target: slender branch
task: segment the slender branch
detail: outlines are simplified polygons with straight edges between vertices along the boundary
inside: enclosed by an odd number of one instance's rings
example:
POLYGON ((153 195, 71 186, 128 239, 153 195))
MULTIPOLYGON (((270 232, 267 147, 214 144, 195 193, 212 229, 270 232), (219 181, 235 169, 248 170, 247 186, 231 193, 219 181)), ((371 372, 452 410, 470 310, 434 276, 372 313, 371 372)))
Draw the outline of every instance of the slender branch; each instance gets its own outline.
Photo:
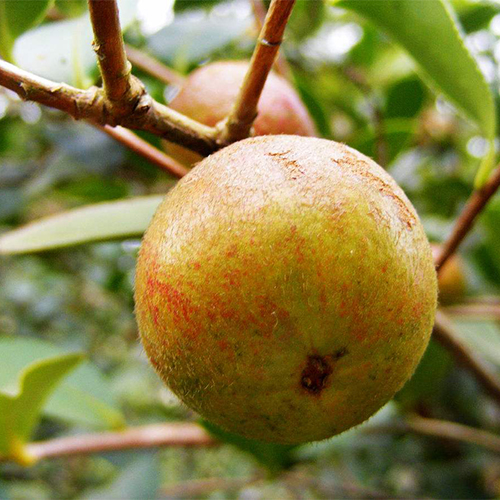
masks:
POLYGON ((263 474, 259 474, 248 478, 225 478, 217 477, 202 479, 192 480, 179 483, 168 486, 161 491, 161 496, 168 498, 197 498, 221 490, 227 492, 232 492, 237 491, 250 485, 264 480, 263 474))
POLYGON ((476 303, 464 303, 466 304, 461 304, 443 307, 440 308, 447 314, 457 316, 481 318, 491 320, 500 320, 500 304, 476 303))
POLYGON ((117 4, 116 0, 88 0, 89 11, 94 33, 93 49, 96 53, 101 74, 106 97, 112 107, 115 115, 127 115, 133 111, 143 92, 142 84, 131 76, 131 65, 127 59, 122 36, 117 4))
POLYGON ((427 436, 459 442, 477 445, 500 454, 500 436, 487 431, 448 421, 413 416, 401 422, 392 422, 387 425, 380 425, 368 427, 363 432, 369 434, 388 433, 416 433, 427 436))
POLYGON ((114 139, 123 144, 137 154, 145 158, 150 162, 155 165, 179 178, 187 174, 190 170, 160 150, 138 136, 129 130, 119 126, 113 127, 108 125, 102 126, 94 124, 99 129, 114 139))
MULTIPOLYGON (((253 8, 254 17, 257 28, 259 32, 261 31, 265 21, 267 10, 263 0, 251 0, 252 10, 253 8)), ((289 65, 282 51, 279 51, 275 60, 274 65, 275 71, 288 81, 292 81, 292 73, 289 65)))
POLYGON ((484 362, 461 340, 455 332, 452 324, 443 312, 438 310, 436 314, 433 337, 452 353, 460 365, 469 371, 488 394, 494 399, 497 404, 500 404, 500 381, 484 362))
POLYGON ((220 142, 225 145, 248 137, 253 123, 257 115, 257 108, 260 96, 281 44, 285 28, 293 7, 295 0, 272 0, 270 7, 268 12, 255 49, 252 56, 248 70, 238 96, 231 112, 226 121, 220 137, 220 142))
POLYGON ((466 236, 472 227, 477 217, 500 186, 500 165, 498 165, 485 185, 481 188, 473 192, 467 203, 455 223, 454 228, 450 236, 442 246, 435 263, 438 273, 444 264, 454 253, 460 244, 466 236))
POLYGON ((170 84, 181 87, 186 79, 179 73, 166 66, 156 59, 142 51, 128 45, 125 45, 126 51, 129 61, 136 67, 156 78, 158 80, 168 85, 170 84))
POLYGON ((64 456, 96 453, 138 448, 147 448, 164 446, 191 447, 198 447, 215 446, 217 442, 209 434, 196 424, 186 423, 172 423, 168 424, 156 424, 127 429, 123 431, 71 436, 40 442, 29 443, 26 447, 26 454, 31 458, 33 463, 41 459, 64 456))
POLYGON ((121 125, 132 129, 145 130, 195 151, 205 156, 220 148, 216 141, 216 130, 199 123, 155 101, 144 91, 132 114, 125 116, 115 116, 108 106, 102 90, 95 87, 85 90, 81 90, 63 83, 56 83, 34 75, 0 59, 0 84, 16 93, 23 99, 37 102, 44 105, 61 110, 77 119, 85 119, 105 125, 121 125))

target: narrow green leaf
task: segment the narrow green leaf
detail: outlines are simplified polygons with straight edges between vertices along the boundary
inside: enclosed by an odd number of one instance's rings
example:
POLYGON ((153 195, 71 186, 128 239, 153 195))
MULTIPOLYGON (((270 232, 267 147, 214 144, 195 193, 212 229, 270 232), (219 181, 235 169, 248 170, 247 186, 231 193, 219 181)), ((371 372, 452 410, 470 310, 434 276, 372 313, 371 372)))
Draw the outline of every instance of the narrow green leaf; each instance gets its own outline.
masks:
MULTIPOLYGON (((100 372, 88 362, 84 362, 65 379, 56 389, 45 403, 43 412, 47 415, 89 427, 100 429, 113 428, 118 428, 124 425, 124 419, 118 408, 109 384, 100 372)), ((2 368, 0 372, 0 393, 9 394, 16 394, 19 375, 28 366, 40 360, 68 354, 61 349, 51 344, 35 339, 22 339, 0 338, 0 355, 2 359, 2 368)))
POLYGON ((25 440, 29 438, 34 427, 38 420, 40 410, 50 394, 67 374, 83 361, 84 357, 81 353, 74 353, 54 357, 38 361, 30 365, 21 373, 20 384, 20 390, 16 399, 16 403, 15 408, 17 413, 15 422, 15 426, 18 436, 25 440))
POLYGON ((13 46, 17 37, 42 22, 48 9, 54 4, 54 0, 28 0, 22 1, 0 0, 0 54, 4 59, 11 60, 13 46))
POLYGON ((500 329, 498 325, 495 321, 487 320, 480 320, 456 319, 454 322, 457 332, 462 340, 468 344, 474 351, 482 356, 486 360, 492 363, 498 368, 500 368, 500 329))
POLYGON ((465 45, 454 13, 449 3, 444 0, 428 0, 420 2, 413 0, 331 0, 332 4, 350 9, 370 20, 394 39, 415 59, 429 80, 442 92, 478 126, 489 141, 495 136, 496 124, 495 106, 490 89, 475 60, 465 45))
POLYGON ((0 236, 0 254, 15 254, 41 251, 81 244, 98 241, 142 235, 163 198, 161 195, 155 195, 97 204, 83 207, 41 219, 18 229, 6 233, 0 236))
POLYGON ((55 0, 55 4, 59 12, 68 17, 76 17, 82 15, 86 11, 87 7, 87 0, 55 0))
POLYGON ((161 474, 158 454, 149 450, 140 454, 124 467, 120 472, 116 478, 111 484, 88 493, 82 497, 85 500, 106 500, 110 499, 131 500, 148 500, 157 497, 161 484, 161 474))
POLYGON ((216 50, 220 50, 233 41, 241 38, 251 25, 251 19, 239 17, 232 12, 221 14, 212 14, 198 10, 197 17, 185 12, 175 16, 174 22, 163 28, 149 37, 147 41, 147 48, 156 57, 178 68, 185 64, 188 66, 193 63, 198 62, 208 57, 216 50))
POLYGON ((229 432, 206 420, 201 420, 200 424, 215 437, 221 441, 233 445, 251 455, 261 464, 267 468, 271 474, 277 474, 293 466, 294 460, 292 453, 297 447, 297 445, 290 445, 264 442, 246 438, 242 436, 229 432))
POLYGON ((23 446, 30 437, 35 426, 39 420, 42 407, 51 393, 66 375, 83 360, 82 354, 65 354, 34 362, 26 367, 19 375, 18 384, 14 393, 4 391, 0 391, 0 456, 4 455, 24 463, 29 461, 29 457, 25 456, 23 446))

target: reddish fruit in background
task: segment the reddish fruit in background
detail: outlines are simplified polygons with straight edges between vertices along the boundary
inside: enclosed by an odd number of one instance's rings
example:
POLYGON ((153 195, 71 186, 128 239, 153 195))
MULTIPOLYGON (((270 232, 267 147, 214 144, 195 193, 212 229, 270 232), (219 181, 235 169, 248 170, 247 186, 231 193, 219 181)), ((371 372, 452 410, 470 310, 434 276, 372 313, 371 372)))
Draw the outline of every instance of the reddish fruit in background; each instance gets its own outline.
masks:
MULTIPOLYGON (((446 305, 458 302, 465 295, 466 289, 466 285, 464 265, 463 259, 459 255, 455 254, 449 258, 440 271, 438 278, 439 298, 439 302, 446 305)), ((431 245, 434 257, 436 257, 440 250, 440 246, 436 244, 431 245)))
POLYGON ((345 145, 321 139, 292 136, 267 136, 242 140, 206 158, 171 190, 155 215, 143 241, 137 265, 136 288, 136 314, 144 347, 155 369, 179 398, 206 418, 228 430, 254 439, 284 443, 298 443, 328 438, 360 423, 384 405, 412 374, 428 344, 436 308, 437 282, 429 244, 414 208, 390 176, 373 161, 345 145))
MULTIPOLYGON (((222 61, 209 64, 198 69, 191 73, 182 88, 169 105, 173 109, 208 126, 214 126, 220 121, 226 118, 230 112, 238 94, 239 90, 249 66, 248 61, 222 61)), ((268 135, 287 134, 305 136, 316 136, 315 126, 305 107, 297 93, 285 79, 272 72, 268 77, 258 105, 258 115, 254 123, 254 129, 255 135, 268 135)), ((177 145, 165 142, 167 152, 185 164, 191 164, 202 159, 199 155, 177 145)))

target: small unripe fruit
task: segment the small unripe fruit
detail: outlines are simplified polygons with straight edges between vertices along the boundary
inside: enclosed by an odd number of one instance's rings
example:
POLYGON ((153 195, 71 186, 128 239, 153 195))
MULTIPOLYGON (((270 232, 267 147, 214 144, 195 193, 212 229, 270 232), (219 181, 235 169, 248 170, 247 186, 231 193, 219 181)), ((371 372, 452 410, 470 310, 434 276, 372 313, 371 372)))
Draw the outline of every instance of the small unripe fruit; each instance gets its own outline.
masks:
MULTIPOLYGON (((464 267, 464 263, 462 259, 458 254, 453 254, 443 266, 438 276, 439 302, 444 305, 456 303, 465 295, 466 289, 466 284, 464 267)), ((432 244, 431 246, 434 257, 437 257, 440 250, 440 246, 436 244, 432 244)))
MULTIPOLYGON (((221 61, 206 65, 192 72, 179 92, 169 104, 171 108, 208 126, 214 126, 220 121, 227 117, 233 106, 249 66, 248 61, 221 61)), ((253 126, 255 135, 268 135, 287 134, 305 136, 314 136, 316 132, 314 124, 306 108, 298 95, 291 85, 283 77, 271 72, 268 77, 258 104, 258 114, 253 126)), ((166 143, 167 152, 180 161, 186 164, 192 164, 202 159, 202 157, 175 144, 166 143)))
POLYGON ((429 341, 436 307, 437 281, 428 241, 414 208, 392 178, 372 160, 344 145, 322 139, 287 136, 265 136, 240 141, 206 158, 171 190, 159 208, 143 240, 137 266, 136 287, 136 313, 143 344, 155 369, 182 401, 208 419, 226 429, 254 439, 284 443, 298 443, 328 438, 364 421, 386 403, 411 376, 429 341))

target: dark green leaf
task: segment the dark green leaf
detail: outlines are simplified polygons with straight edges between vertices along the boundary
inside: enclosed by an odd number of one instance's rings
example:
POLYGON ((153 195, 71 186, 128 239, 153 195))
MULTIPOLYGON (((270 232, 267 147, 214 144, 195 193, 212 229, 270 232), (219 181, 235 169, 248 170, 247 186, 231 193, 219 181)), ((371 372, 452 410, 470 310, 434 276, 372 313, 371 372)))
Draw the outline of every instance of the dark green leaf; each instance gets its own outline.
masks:
POLYGON ((412 118, 416 116, 422 108, 425 97, 425 89, 419 78, 412 76, 396 82, 387 90, 387 94, 384 118, 412 118))

